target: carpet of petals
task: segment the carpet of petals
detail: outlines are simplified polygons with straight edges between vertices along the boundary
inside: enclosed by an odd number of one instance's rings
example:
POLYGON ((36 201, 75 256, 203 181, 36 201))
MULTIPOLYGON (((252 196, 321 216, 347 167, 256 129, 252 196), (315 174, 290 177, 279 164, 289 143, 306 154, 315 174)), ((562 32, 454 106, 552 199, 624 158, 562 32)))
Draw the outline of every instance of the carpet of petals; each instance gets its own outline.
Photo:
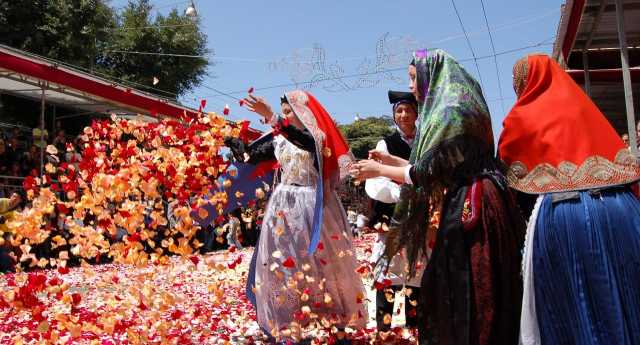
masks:
MULTIPOLYGON (((0 297, 0 344, 28 344, 51 343, 74 344, 198 344, 259 344, 265 342, 256 322, 254 312, 244 293, 248 264, 252 252, 251 248, 242 250, 218 252, 188 257, 174 256, 167 265, 147 265, 138 267, 120 264, 86 265, 66 270, 46 270, 0 276, 0 292, 16 294, 16 286, 25 288, 17 290, 22 296, 11 296, 15 300, 22 298, 22 303, 30 308, 17 308, 0 297)), ((371 318, 374 304, 369 302, 370 320, 368 329, 350 332, 349 337, 357 344, 389 343, 410 344, 416 341, 409 332, 397 326, 387 334, 378 334, 375 329, 375 321, 371 318)), ((365 266, 375 235, 366 235, 354 241, 359 260, 365 266)), ((334 336, 320 335, 316 343, 331 343, 335 341, 334 336)), ((363 275, 366 286, 372 286, 371 279, 363 275)), ((401 323, 400 315, 394 315, 394 324, 401 323)), ((375 299, 375 291, 371 291, 368 297, 370 301, 375 299)))

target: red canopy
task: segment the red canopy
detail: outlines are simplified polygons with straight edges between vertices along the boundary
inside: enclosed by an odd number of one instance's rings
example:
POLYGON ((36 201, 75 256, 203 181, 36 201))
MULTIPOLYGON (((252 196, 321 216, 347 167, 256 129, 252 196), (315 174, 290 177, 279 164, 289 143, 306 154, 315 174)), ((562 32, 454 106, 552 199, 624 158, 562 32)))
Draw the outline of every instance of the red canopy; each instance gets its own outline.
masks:
MULTIPOLYGON (((183 115, 193 116, 197 114, 197 110, 183 106, 171 100, 154 95, 69 67, 63 66, 59 63, 6 46, 0 44, 0 91, 32 98, 39 98, 44 89, 47 102, 55 102, 97 112, 119 112, 136 113, 158 117, 172 117, 177 118, 183 115)), ((255 138, 261 135, 259 131, 250 128, 250 137, 255 138)))

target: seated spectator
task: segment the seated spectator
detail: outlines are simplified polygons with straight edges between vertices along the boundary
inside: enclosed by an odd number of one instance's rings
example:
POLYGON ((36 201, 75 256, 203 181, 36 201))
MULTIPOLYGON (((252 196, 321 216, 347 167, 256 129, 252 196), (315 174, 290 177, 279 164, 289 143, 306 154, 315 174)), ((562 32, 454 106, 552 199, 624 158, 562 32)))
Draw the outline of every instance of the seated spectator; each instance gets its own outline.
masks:
POLYGON ((20 159, 22 152, 19 148, 19 143, 17 138, 14 137, 9 140, 8 145, 6 145, 5 150, 7 162, 10 164, 14 162, 18 162, 20 159))
POLYGON ((23 153, 21 165, 22 165, 22 170, 25 176, 30 175, 32 170, 40 171, 40 152, 36 146, 32 145, 27 152, 23 153))
POLYGON ((38 127, 33 129, 32 133, 33 137, 33 143, 36 147, 44 149, 46 147, 48 140, 48 132, 46 128, 45 128, 41 132, 40 128, 42 124, 42 120, 38 120, 38 127))
POLYGON ((56 136, 53 140, 52 144, 57 148, 59 153, 65 152, 67 141, 65 132, 63 129, 59 129, 56 136))
POLYGON ((7 139, 16 139, 18 142, 18 149, 22 151, 26 149, 26 143, 27 139, 21 129, 17 127, 13 127, 7 139))
POLYGON ((13 193, 10 198, 0 198, 0 272, 12 271, 15 264, 13 259, 10 254, 11 253, 10 242, 6 240, 4 234, 9 234, 7 225, 5 224, 14 217, 14 213, 20 208, 24 206, 25 196, 19 193, 13 193))
POLYGON ((8 232, 8 228, 6 226, 6 222, 12 219, 16 210, 23 204, 25 199, 22 194, 16 192, 11 195, 10 198, 0 198, 0 233, 8 232))
POLYGON ((0 139, 0 175, 6 175, 7 172, 9 168, 8 163, 9 165, 9 160, 7 155, 5 142, 4 139, 0 139))
POLYGON ((75 165, 77 169, 77 167, 82 158, 80 151, 81 146, 81 140, 78 136, 73 143, 67 143, 66 146, 65 160, 67 163, 75 165))
MULTIPOLYGON (((20 165, 21 164, 17 161, 13 161, 10 166, 10 169, 8 173, 8 176, 15 177, 23 177, 22 171, 20 165)), ((22 181, 15 179, 11 179, 10 182, 13 185, 20 185, 22 181)))
MULTIPOLYGON (((10 186, 9 180, 7 178, 3 178, 1 179, 0 180, 0 198, 8 198, 12 194, 12 190, 10 186)), ((6 174, 7 173, 3 174, 6 175, 6 174)))
POLYGON ((47 145, 44 155, 44 162, 45 164, 50 163, 56 166, 60 163, 60 155, 63 155, 63 152, 59 152, 57 148, 55 146, 51 145, 47 145))
POLYGON ((626 146, 629 146, 629 138, 628 134, 623 134, 622 137, 622 139, 626 146))

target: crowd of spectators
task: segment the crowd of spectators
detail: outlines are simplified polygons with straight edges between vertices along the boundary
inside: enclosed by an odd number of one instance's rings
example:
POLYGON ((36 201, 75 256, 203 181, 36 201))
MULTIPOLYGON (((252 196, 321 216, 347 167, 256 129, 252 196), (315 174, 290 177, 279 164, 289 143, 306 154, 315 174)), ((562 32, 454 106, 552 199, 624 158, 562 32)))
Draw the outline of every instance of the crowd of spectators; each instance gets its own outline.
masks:
POLYGON ((40 174, 42 159, 46 165, 47 160, 54 159, 56 163, 63 162, 73 163, 80 160, 80 143, 77 136, 67 134, 58 120, 56 124, 55 136, 50 136, 47 129, 42 130, 38 127, 30 128, 19 126, 10 126, 0 127, 0 198, 7 198, 21 187, 23 178, 30 175, 35 176, 40 174), (57 155, 50 155, 45 152, 47 145, 54 145, 58 151, 57 155))

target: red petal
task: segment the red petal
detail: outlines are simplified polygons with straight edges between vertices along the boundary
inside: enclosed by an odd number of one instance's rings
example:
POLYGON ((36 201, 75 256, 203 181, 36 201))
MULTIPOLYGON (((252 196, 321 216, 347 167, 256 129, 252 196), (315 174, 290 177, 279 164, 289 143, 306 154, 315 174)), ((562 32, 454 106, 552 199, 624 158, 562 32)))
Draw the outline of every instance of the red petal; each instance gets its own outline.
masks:
POLYGON ((189 258, 192 263, 196 266, 198 265, 200 259, 198 259, 200 258, 194 255, 189 258))
POLYGON ((249 95, 250 94, 254 92, 254 88, 252 87, 250 87, 248 91, 249 95))
POLYGON ((324 246, 323 242, 319 242, 317 246, 317 250, 320 251, 324 250, 324 246))
POLYGON ((173 320, 177 320, 178 319, 185 314, 180 310, 176 310, 171 313, 171 317, 173 320))
POLYGON ((294 259, 290 256, 283 262, 283 266, 287 268, 291 268, 295 267, 295 263, 294 259))
POLYGON ((72 295, 72 299, 73 305, 76 305, 80 303, 81 299, 81 295, 78 293, 73 293, 72 295))
POLYGON ((62 214, 67 214, 68 212, 68 208, 63 204, 59 203, 55 205, 58 212, 62 214))
POLYGON ((61 283, 60 279, 59 279, 55 277, 49 280, 49 286, 56 286, 60 284, 61 283))
POLYGON ((65 274, 69 273, 69 268, 65 267, 58 267, 58 272, 61 274, 65 274))
POLYGON ((137 232, 128 236, 128 240, 129 242, 140 241, 140 234, 137 232))

